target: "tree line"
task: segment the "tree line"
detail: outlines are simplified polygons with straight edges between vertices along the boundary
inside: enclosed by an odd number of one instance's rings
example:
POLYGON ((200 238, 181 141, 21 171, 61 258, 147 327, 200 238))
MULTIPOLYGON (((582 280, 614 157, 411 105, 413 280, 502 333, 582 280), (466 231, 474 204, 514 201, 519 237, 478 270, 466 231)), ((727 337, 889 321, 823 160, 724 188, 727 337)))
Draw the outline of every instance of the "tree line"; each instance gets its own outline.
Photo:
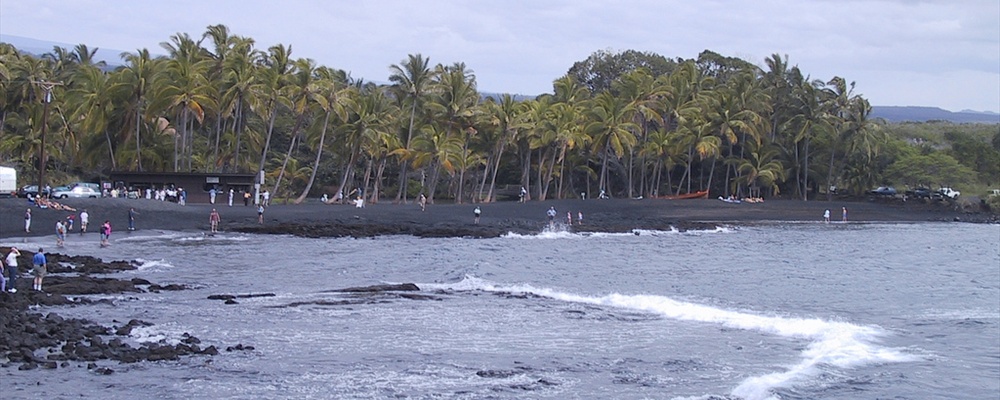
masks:
MULTIPOLYGON (((0 43, 0 159, 30 176, 43 166, 54 177, 103 177, 114 171, 253 173, 263 170, 273 196, 299 202, 311 195, 361 188, 370 203, 388 199, 405 202, 423 192, 430 201, 489 202, 525 187, 532 199, 569 198, 603 192, 616 197, 661 197, 709 190, 713 196, 813 198, 832 186, 858 195, 890 179, 943 179, 939 176, 910 177, 895 161, 915 154, 900 151, 885 124, 871 117, 871 106, 845 78, 813 79, 775 53, 761 66, 706 50, 695 59, 669 59, 652 53, 599 51, 572 66, 565 75, 554 80, 553 91, 527 100, 508 94, 486 96, 478 91, 474 71, 463 63, 432 65, 429 58, 415 53, 388 67, 388 84, 375 84, 306 58, 293 58, 290 44, 258 49, 253 38, 233 35, 225 25, 213 25, 197 38, 180 32, 161 44, 164 56, 154 56, 147 48, 121 54, 122 65, 111 67, 94 59, 95 51, 83 44, 35 56, 0 43), (40 82, 58 82, 46 103, 46 87, 40 82)), ((921 162, 955 165, 947 179, 965 180, 976 173, 943 150, 932 148, 933 158, 921 162)))

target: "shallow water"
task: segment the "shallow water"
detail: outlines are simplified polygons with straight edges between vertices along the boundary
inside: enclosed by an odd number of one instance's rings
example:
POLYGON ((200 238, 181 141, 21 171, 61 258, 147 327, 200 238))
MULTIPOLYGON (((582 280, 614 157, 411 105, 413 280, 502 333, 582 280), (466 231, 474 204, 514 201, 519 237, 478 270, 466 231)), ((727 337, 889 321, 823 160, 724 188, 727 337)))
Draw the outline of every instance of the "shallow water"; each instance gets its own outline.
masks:
POLYGON ((142 259, 142 268, 118 275, 192 286, 192 290, 115 297, 115 304, 56 309, 63 316, 86 316, 100 323, 121 325, 134 317, 156 325, 134 330, 130 341, 177 341, 185 331, 221 348, 241 343, 256 350, 185 358, 176 362, 125 364, 103 362, 117 373, 100 377, 77 365, 53 371, 0 369, 4 398, 101 396, 105 398, 623 398, 706 398, 712 396, 755 399, 878 398, 994 398, 1000 390, 1000 226, 964 224, 808 224, 724 227, 713 231, 578 235, 561 231, 490 239, 422 239, 403 237, 321 239, 233 234, 206 237, 199 234, 149 231, 119 236, 112 247, 100 250, 93 242, 69 239, 65 253, 97 255, 107 260, 142 259), (329 291, 340 288, 402 282, 417 283, 423 296, 406 298, 390 294, 361 296, 329 291), (210 294, 273 293, 277 296, 241 299, 236 306, 206 299, 210 294))

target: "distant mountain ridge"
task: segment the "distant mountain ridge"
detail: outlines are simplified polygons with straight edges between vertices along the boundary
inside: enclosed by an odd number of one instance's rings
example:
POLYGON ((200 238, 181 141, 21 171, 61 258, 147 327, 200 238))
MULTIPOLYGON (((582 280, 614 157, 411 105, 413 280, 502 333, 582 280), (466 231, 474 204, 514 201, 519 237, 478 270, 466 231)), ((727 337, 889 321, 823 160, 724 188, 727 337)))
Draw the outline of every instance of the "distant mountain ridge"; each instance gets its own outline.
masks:
MULTIPOLYGON (((909 106, 872 106, 872 116, 894 123, 907 122, 947 121, 955 123, 1000 123, 1000 114, 994 112, 965 110, 954 112, 935 107, 909 106)), ((54 46, 63 47, 71 51, 76 45, 35 39, 12 35, 0 34, 0 42, 10 43, 20 50, 37 55, 51 53, 54 46)), ((106 49, 98 47, 95 57, 96 60, 105 61, 110 69, 121 64, 121 50, 106 49)), ((535 95, 511 94, 517 102, 535 98, 535 95)), ((502 94, 482 92, 481 98, 492 97, 498 100, 502 94)))
POLYGON ((1000 123, 1000 114, 992 112, 981 112, 966 110, 958 112, 954 112, 935 107, 907 106, 872 106, 872 116, 884 119, 889 122, 916 122, 939 121, 947 121, 955 123, 1000 123))

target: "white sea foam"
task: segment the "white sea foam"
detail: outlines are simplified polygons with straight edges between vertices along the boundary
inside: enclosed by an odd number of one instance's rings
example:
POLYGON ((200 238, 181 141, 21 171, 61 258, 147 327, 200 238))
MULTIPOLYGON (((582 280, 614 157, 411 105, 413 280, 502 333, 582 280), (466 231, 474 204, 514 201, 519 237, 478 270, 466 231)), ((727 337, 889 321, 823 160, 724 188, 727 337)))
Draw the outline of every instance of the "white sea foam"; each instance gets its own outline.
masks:
POLYGON ((474 277, 467 277, 461 281, 448 284, 421 284, 420 287, 464 291, 511 292, 521 294, 532 294, 563 301, 623 308, 654 313, 676 320, 715 323, 731 328, 757 331, 784 337, 804 338, 812 341, 801 353, 801 361, 797 364, 789 366, 784 371, 748 378, 731 391, 733 395, 747 399, 765 399, 773 397, 773 388, 793 386, 820 374, 819 365, 847 368, 873 363, 913 361, 915 357, 898 350, 877 345, 878 339, 888 334, 881 328, 815 318, 798 318, 733 311, 699 304, 675 300, 665 296, 653 295, 627 295, 615 293, 603 296, 588 296, 562 292, 547 288, 538 288, 527 285, 499 285, 474 277))
POLYGON ((567 229, 565 225, 561 224, 552 229, 546 228, 537 234, 521 234, 510 232, 502 236, 503 238, 514 239, 568 239, 591 238, 645 236, 694 235, 717 233, 729 233, 736 232, 736 228, 725 226, 718 226, 713 229, 679 231, 676 227, 671 227, 670 230, 658 230, 636 229, 626 232, 573 232, 567 229))
POLYGON ((174 265, 164 260, 152 260, 136 259, 140 263, 137 267, 137 271, 150 272, 158 272, 168 270, 174 268, 174 265))

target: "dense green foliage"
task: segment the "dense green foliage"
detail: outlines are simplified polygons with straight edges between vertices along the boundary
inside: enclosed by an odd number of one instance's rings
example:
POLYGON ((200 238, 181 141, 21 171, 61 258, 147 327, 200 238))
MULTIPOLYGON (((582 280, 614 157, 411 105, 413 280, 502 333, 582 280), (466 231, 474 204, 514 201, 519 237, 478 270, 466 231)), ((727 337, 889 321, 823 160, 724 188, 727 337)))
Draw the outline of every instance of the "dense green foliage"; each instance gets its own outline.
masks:
POLYGON ((859 195, 879 184, 996 186, 999 160, 997 126, 885 125, 871 118, 869 101, 853 93, 853 84, 840 77, 816 81, 776 54, 763 67, 707 51, 690 61, 630 50, 617 54, 601 51, 569 68, 567 74, 554 80, 553 92, 520 103, 508 95, 485 99, 477 90, 475 73, 464 64, 436 65, 417 53, 390 67, 389 85, 378 85, 351 78, 346 72, 292 56, 292 46, 278 45, 259 50, 252 39, 231 34, 226 26, 214 25, 198 39, 179 32, 161 45, 167 55, 155 58, 147 48, 122 54, 122 65, 112 69, 93 60, 94 51, 81 44, 70 51, 59 47, 39 58, 0 43, 0 162, 18 168, 24 177, 35 176, 41 164, 53 180, 102 177, 115 170, 150 171, 247 172, 263 170, 276 195, 301 201, 307 196, 360 187, 373 203, 388 195, 402 201, 418 194, 460 201, 493 201, 524 186, 535 199, 592 196, 604 189, 611 196, 650 197, 710 190, 713 195, 814 197, 830 184, 859 195), (42 82, 55 82, 50 103, 45 103, 46 87, 42 82))

